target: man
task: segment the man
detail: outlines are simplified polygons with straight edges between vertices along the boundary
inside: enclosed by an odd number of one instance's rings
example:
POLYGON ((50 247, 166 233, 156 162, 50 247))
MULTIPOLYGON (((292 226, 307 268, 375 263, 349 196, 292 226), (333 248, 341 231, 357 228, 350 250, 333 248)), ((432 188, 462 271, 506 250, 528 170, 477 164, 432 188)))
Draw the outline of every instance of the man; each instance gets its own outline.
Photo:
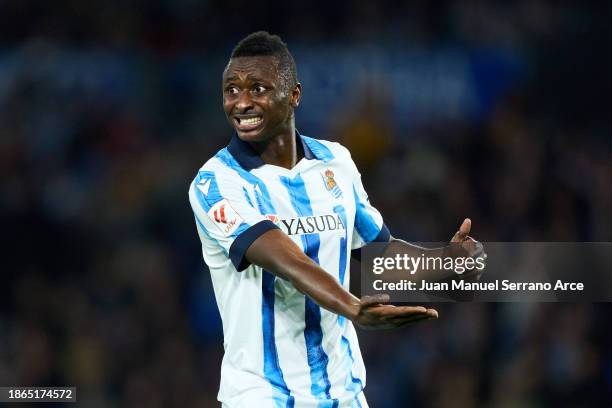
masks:
MULTIPOLYGON (((367 407, 364 395, 365 371, 353 323, 365 328, 393 328, 439 317, 437 311, 423 307, 397 307, 387 304, 388 296, 367 297, 360 300, 349 292, 349 258, 351 251, 373 242, 389 242, 390 252, 417 253, 417 247, 392 238, 378 211, 370 204, 359 174, 347 150, 338 144, 306 137, 296 132, 294 113, 300 102, 301 90, 293 58, 280 38, 264 32, 255 32, 237 44, 223 73, 223 104, 227 119, 236 132, 227 147, 221 150, 201 168, 190 187, 189 196, 202 246, 204 259, 209 268, 223 324, 225 354, 223 359, 219 399, 225 407, 367 407)), ((465 220, 453 242, 469 241, 470 220, 465 220)))

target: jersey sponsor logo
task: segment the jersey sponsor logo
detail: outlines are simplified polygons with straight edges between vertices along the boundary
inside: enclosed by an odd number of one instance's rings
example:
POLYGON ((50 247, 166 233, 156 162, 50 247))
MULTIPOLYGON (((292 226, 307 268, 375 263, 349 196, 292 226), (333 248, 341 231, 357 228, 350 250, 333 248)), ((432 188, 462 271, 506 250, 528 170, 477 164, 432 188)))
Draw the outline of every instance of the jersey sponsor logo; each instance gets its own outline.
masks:
POLYGON ((225 236, 229 236, 239 227, 243 220, 240 216, 230 205, 227 199, 223 199, 211 207, 207 214, 211 220, 213 220, 216 226, 222 231, 225 236))
POLYGON ((276 224, 280 223, 279 222, 279 219, 277 215, 271 214, 266 214, 265 217, 269 220, 276 224))
POLYGON ((278 223, 278 217, 276 217, 277 221, 276 223, 288 236, 297 235, 301 235, 317 233, 321 233, 329 231, 345 231, 346 227, 342 219, 339 214, 327 214, 325 215, 317 215, 288 219, 281 219, 278 223))
POLYGON ((333 171, 331 169, 327 169, 322 173, 322 177, 325 188, 337 199, 342 197, 342 192, 335 180, 333 171))

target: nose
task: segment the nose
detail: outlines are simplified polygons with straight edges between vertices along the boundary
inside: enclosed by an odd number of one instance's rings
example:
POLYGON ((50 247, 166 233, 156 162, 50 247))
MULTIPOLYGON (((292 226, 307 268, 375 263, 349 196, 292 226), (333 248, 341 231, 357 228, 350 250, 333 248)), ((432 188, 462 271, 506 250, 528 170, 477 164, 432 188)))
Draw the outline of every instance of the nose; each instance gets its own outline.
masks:
POLYGON ((253 108, 253 104, 248 91, 249 90, 245 90, 240 93, 236 102, 235 107, 239 112, 244 113, 253 108))

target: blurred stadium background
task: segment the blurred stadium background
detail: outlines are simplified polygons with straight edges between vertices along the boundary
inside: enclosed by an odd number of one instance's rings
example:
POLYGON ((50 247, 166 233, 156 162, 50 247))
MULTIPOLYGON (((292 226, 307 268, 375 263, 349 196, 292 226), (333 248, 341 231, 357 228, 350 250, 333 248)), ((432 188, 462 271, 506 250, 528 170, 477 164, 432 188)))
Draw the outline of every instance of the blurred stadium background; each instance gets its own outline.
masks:
MULTIPOLYGON (((537 1, 378 2, 223 2, 184 0, 107 2, 45 1, 0 1, 0 213, 3 283, 0 287, 0 385, 73 385, 79 387, 80 407, 215 407, 222 347, 221 326, 186 195, 190 181, 201 164, 226 143, 231 134, 221 108, 220 75, 235 42, 253 30, 264 29, 281 35, 294 54, 305 95, 296 120, 301 133, 347 144, 361 168, 371 200, 381 211, 394 235, 413 241, 437 241, 449 238, 466 215, 474 220, 473 236, 485 241, 612 241, 612 179, 610 102, 610 6, 603 3, 537 1)), ((594 407, 612 404, 612 308, 605 304, 445 304, 439 321, 396 332, 361 332, 360 339, 368 371, 367 396, 372 407, 594 407)))

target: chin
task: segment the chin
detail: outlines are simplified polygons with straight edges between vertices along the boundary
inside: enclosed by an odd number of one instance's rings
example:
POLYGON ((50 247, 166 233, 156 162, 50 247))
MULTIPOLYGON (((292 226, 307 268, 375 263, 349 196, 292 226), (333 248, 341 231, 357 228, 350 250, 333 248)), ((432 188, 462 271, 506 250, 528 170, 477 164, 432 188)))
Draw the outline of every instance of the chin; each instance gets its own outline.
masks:
POLYGON ((262 142, 267 140, 268 136, 261 130, 244 132, 237 129, 235 129, 236 132, 238 136, 242 141, 249 142, 262 142))

